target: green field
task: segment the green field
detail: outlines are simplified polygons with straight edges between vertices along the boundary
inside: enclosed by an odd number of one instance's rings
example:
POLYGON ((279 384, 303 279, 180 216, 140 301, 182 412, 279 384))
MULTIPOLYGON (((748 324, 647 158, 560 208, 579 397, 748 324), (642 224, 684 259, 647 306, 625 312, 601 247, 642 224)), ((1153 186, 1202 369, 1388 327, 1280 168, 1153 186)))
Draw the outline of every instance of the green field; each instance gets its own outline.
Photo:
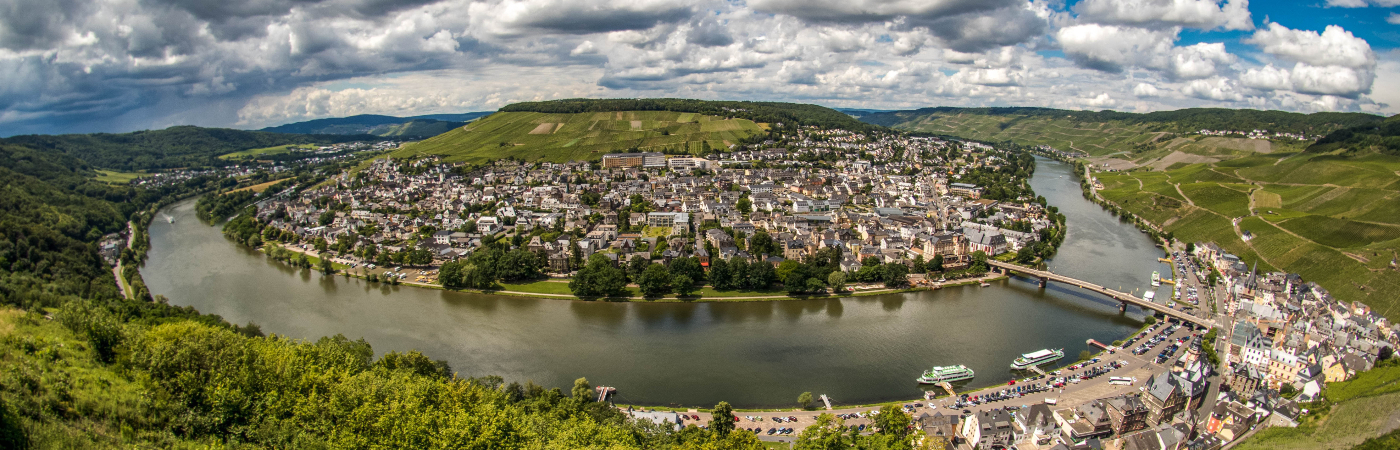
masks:
POLYGON ((728 119, 691 113, 656 111, 626 111, 567 114, 552 114, 532 112, 501 112, 426 140, 406 146, 390 155, 394 157, 409 157, 423 155, 442 155, 446 161, 481 162, 510 157, 557 162, 573 160, 599 160, 603 154, 635 150, 677 153, 698 153, 707 145, 712 149, 722 149, 762 130, 759 124, 745 119, 728 119))
POLYGON ((1386 433, 1393 416, 1400 407, 1400 367, 1392 366, 1361 373, 1351 381, 1328 384, 1323 395, 1332 406, 1316 406, 1319 411, 1299 418, 1300 425, 1295 428, 1274 427, 1262 431, 1234 448, 1240 450, 1347 449, 1359 444, 1366 439, 1386 433))
POLYGON ((97 181, 113 184, 126 184, 138 177, 149 174, 142 172, 119 172, 107 170, 96 170, 98 174, 96 178, 97 181))
POLYGON ((218 159, 232 160, 248 159, 263 155, 285 154, 291 152, 295 149, 316 149, 315 145, 283 145, 279 146, 252 149, 220 155, 218 159))

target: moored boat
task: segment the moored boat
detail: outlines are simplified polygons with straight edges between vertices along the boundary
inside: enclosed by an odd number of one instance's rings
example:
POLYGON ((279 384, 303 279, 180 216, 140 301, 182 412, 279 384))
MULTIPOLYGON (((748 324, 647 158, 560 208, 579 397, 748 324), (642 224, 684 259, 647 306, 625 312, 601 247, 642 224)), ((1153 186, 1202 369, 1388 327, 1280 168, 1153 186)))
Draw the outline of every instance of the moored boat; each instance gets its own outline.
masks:
POLYGON ((937 366, 925 372, 917 381, 922 384, 934 384, 946 382, 952 382, 972 379, 976 373, 964 365, 957 365, 955 366, 937 366))
POLYGON ((1024 354, 1013 362, 1010 367, 1015 370, 1025 370, 1031 367, 1050 362, 1063 358, 1064 354, 1063 349, 1044 349, 1035 352, 1024 354))

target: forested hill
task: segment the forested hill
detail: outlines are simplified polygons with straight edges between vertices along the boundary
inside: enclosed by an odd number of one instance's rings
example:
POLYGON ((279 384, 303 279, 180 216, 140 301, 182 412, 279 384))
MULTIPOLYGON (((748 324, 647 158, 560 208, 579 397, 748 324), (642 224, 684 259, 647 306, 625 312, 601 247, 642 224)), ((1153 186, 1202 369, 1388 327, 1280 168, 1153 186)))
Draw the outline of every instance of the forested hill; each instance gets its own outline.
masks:
POLYGON ((1386 119, 1382 116, 1362 113, 1324 112, 1308 114, 1278 111, 1246 109, 1194 108, 1141 114, 1111 111, 1079 111, 1032 107, 989 107, 977 108, 935 107, 915 110, 868 114, 861 117, 862 121, 885 126, 900 128, 939 117, 964 115, 971 116, 988 116, 1000 118, 1003 130, 1023 119, 1062 119, 1083 123, 1098 123, 1117 122, 1125 124, 1146 125, 1153 131, 1163 131, 1181 133, 1202 130, 1229 130, 1248 131, 1259 129, 1274 132, 1303 133, 1314 135, 1323 135, 1338 129, 1377 123, 1386 119))
POLYGON ((292 144, 323 144, 380 139, 366 135, 303 135, 189 126, 176 126, 165 129, 116 134, 106 133, 59 135, 23 135, 0 140, 0 143, 19 145, 42 151, 59 152, 79 159, 95 167, 125 171, 148 170, 216 165, 224 164, 216 156, 244 150, 292 144))
POLYGON ((1344 149, 1349 153, 1356 153, 1372 151, 1400 156, 1400 115, 1395 115, 1380 122, 1361 125, 1335 131, 1321 139, 1307 149, 1310 152, 1321 153, 1344 149))
POLYGON ((724 101, 712 101, 688 99, 567 99, 549 101, 516 103, 501 108, 500 112, 517 112, 564 113, 571 114, 593 112, 634 111, 663 111, 701 114, 746 119, 754 122, 774 124, 779 123, 846 129, 856 131, 867 131, 880 128, 860 121, 836 110, 816 105, 774 102, 724 101))

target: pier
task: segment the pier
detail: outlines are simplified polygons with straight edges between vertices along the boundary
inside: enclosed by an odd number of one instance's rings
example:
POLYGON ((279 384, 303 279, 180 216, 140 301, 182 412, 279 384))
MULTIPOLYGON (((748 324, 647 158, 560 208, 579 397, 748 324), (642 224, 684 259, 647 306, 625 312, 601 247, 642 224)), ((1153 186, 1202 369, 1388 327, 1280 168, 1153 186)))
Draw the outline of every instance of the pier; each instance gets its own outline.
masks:
POLYGON ((830 398, 825 394, 821 394, 820 397, 825 406, 826 410, 832 410, 833 408, 831 404, 830 398))
POLYGON ((1040 286, 1044 287, 1048 281, 1053 281, 1068 284, 1105 295, 1120 303, 1120 311, 1125 311, 1129 304, 1187 322, 1206 327, 1211 327, 1215 324, 1210 320, 1196 317, 1163 305, 1148 301, 1130 294, 1114 290, 1082 280, 1014 264, 988 259, 986 264, 1003 273, 1016 272, 1038 279, 1040 286))
POLYGON ((1046 375, 1046 372, 1042 369, 1035 365, 1031 366, 1027 369, 1035 372, 1040 375, 1046 375))
POLYGON ((937 384, 947 391, 950 396, 956 397, 957 395, 952 386, 950 382, 942 382, 937 384))
POLYGON ((1090 339, 1085 342, 1089 345, 1099 347, 1105 350, 1109 350, 1109 346, 1098 341, 1094 339, 1090 339))
POLYGON ((603 402, 607 401, 607 398, 612 395, 616 392, 616 388, 603 386, 598 386, 594 388, 598 395, 597 402, 603 402))

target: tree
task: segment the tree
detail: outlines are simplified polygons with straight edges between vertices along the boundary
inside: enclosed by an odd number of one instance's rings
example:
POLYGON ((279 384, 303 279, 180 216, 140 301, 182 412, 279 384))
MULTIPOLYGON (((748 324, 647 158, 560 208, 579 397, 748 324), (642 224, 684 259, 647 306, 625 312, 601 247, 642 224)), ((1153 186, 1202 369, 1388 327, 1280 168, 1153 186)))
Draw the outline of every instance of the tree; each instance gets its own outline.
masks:
POLYGON ((874 425, 879 434, 903 438, 909 435, 911 431, 912 418, 901 409, 891 405, 886 405, 880 409, 874 420, 874 425))
POLYGON ((802 392, 799 396, 797 401, 802 409, 807 410, 814 410, 814 405, 813 396, 811 392, 802 392))
POLYGON ((935 254, 932 260, 927 266, 927 272, 944 272, 944 257, 940 254, 935 254))
POLYGON ((571 390, 571 394, 573 398, 581 402, 594 402, 594 390, 586 378, 577 378, 571 390))
POLYGON ((627 275, 631 281, 636 282, 639 278, 644 270, 651 265, 650 259, 639 255, 635 255, 628 261, 627 270, 627 275))
POLYGON ((1027 245, 1018 250, 1015 261, 1021 264, 1028 264, 1034 261, 1035 257, 1034 247, 1027 245))
POLYGON ((784 283, 790 283, 795 282, 799 284, 804 281, 799 275, 799 279, 790 281, 789 279, 801 268, 801 264, 794 260, 786 260, 778 265, 776 272, 778 280, 784 283))
POLYGON ((1092 358, 1093 354, 1088 350, 1084 350, 1079 353, 1078 357, 1078 361, 1086 361, 1092 358))
POLYGON ((842 450, 855 447, 854 443, 855 433, 848 434, 843 420, 829 413, 822 413, 817 418, 815 423, 800 432, 793 446, 793 450, 842 450))
POLYGON ((620 296, 626 296, 626 274, 620 269, 613 266, 610 260, 601 254, 594 254, 589 258, 588 262, 569 283, 569 288, 574 295, 582 298, 620 296))
POLYGON ((832 272, 828 275, 827 284, 832 288, 833 292, 840 292, 844 290, 844 286, 846 282, 846 277, 845 273, 838 270, 832 272))
POLYGON ((733 413, 733 409, 729 403, 721 401, 715 407, 712 411, 712 418, 709 425, 711 430, 721 436, 727 436, 735 427, 735 417, 733 413))
POLYGON ((895 262, 886 264, 882 268, 884 284, 888 287, 900 287, 908 284, 907 276, 908 272, 908 268, 902 263, 895 262))
POLYGON ((679 296, 689 296, 699 290, 692 278, 684 274, 675 274, 671 284, 678 295, 679 296))
POLYGON ((326 275, 332 275, 335 271, 334 267, 329 258, 329 255, 324 255, 324 253, 321 257, 319 266, 322 273, 326 275))
POLYGON ((711 285, 717 290, 731 289, 732 281, 729 265, 723 258, 719 258, 716 254, 711 253, 710 271, 708 275, 711 285))
POLYGON ((701 282, 705 281, 705 273, 703 267, 700 265, 699 260, 693 257, 673 259, 669 264, 668 268, 672 274, 681 274, 689 276, 693 280, 701 282))
POLYGON ((774 255, 778 253, 777 245, 766 231, 757 231, 753 236, 749 238, 749 252, 755 255, 774 255))
POLYGON ((748 197, 744 197, 739 199, 736 203, 736 209, 744 214, 748 214, 752 212, 752 201, 748 197))
POLYGON ((980 250, 973 253, 972 256, 973 263, 972 264, 971 271, 975 272, 984 273, 989 270, 989 266, 987 262, 988 254, 980 250))
POLYGON ((816 278, 807 278, 806 283, 806 291, 810 293, 824 293, 826 287, 825 283, 820 280, 816 278))
POLYGON ((664 266, 660 264, 651 264, 648 268, 644 270, 637 283, 644 296, 651 297, 662 297, 672 291, 672 277, 669 270, 664 266))
POLYGON ((1194 241, 1190 243, 1187 243, 1186 247, 1185 249, 1186 253, 1190 254, 1194 253, 1195 247, 1194 241))

